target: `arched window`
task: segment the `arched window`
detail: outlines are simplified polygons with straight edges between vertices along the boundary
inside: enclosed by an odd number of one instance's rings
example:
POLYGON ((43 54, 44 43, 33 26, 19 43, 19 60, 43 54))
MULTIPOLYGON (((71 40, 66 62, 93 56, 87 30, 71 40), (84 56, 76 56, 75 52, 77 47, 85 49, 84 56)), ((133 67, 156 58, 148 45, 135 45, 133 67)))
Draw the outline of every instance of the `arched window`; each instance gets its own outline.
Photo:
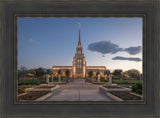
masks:
POLYGON ((82 66, 81 65, 82 63, 82 59, 77 59, 77 68, 81 68, 82 66))

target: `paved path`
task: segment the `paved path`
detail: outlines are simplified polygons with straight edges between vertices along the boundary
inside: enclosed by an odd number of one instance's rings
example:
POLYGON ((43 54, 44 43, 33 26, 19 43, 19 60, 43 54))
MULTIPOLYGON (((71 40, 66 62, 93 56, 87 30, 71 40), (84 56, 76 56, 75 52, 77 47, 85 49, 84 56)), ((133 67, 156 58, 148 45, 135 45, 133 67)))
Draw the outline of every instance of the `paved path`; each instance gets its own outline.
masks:
POLYGON ((46 100, 49 101, 109 101, 112 100, 100 92, 99 91, 99 85, 96 85, 88 83, 68 83, 70 84, 61 85, 61 89, 53 95, 46 100))

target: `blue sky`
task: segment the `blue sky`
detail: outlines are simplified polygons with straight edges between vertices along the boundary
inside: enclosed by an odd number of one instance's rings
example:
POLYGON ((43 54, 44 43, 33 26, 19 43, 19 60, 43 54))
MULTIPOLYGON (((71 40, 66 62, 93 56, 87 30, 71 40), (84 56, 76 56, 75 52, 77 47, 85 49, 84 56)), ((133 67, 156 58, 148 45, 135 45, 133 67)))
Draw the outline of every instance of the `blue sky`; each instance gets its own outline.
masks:
POLYGON ((47 68, 51 68, 56 65, 63 66, 71 66, 73 58, 75 54, 78 41, 78 35, 79 29, 78 22, 82 23, 81 24, 81 43, 83 48, 83 52, 86 58, 87 64, 89 66, 106 66, 109 70, 120 69, 126 70, 134 68, 142 72, 142 53, 141 49, 142 43, 142 18, 135 18, 130 18, 18 18, 18 68, 25 65, 28 69, 40 67, 47 68), (113 47, 116 50, 116 52, 112 51, 113 47))

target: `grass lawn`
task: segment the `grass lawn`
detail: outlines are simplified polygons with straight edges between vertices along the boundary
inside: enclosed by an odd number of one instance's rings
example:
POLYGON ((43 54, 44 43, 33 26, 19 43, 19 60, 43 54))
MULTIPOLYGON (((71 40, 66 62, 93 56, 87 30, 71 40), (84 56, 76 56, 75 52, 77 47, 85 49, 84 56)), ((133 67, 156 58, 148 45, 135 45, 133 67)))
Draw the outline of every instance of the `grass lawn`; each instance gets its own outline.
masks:
POLYGON ((122 79, 124 80, 117 79, 113 79, 113 83, 122 84, 131 84, 142 83, 142 81, 138 80, 126 80, 122 79))
POLYGON ((32 88, 36 86, 33 85, 22 85, 17 87, 19 88, 17 89, 25 90, 27 88, 32 88))
POLYGON ((18 81, 18 85, 37 85, 42 84, 46 82, 46 79, 44 78, 36 78, 32 79, 26 79, 20 80, 18 81))
POLYGON ((126 88, 130 88, 129 85, 121 85, 121 87, 126 88))
POLYGON ((33 85, 20 85, 22 86, 18 86, 18 95, 24 93, 25 93, 25 89, 28 88, 32 88, 36 86, 33 85))

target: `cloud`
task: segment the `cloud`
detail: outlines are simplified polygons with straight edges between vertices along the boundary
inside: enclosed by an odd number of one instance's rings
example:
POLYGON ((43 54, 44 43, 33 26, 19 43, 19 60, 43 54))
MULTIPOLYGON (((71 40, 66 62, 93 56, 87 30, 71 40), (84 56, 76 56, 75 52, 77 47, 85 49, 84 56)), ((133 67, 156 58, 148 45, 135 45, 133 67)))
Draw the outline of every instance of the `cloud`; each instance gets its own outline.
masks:
POLYGON ((126 57, 117 56, 111 59, 114 60, 123 60, 134 61, 138 62, 143 61, 139 58, 126 57))
POLYGON ((123 51, 129 53, 131 55, 135 55, 141 52, 142 49, 141 46, 132 47, 126 48, 120 48, 119 45, 116 44, 111 41, 99 41, 101 42, 97 42, 89 44, 87 49, 91 51, 96 52, 103 54, 114 54, 118 52, 123 51))
POLYGON ((126 48, 123 50, 127 52, 131 55, 135 55, 141 52, 142 48, 141 46, 136 46, 138 47, 132 47, 126 48))
POLYGON ((116 44, 110 41, 99 41, 101 42, 96 42, 88 45, 88 50, 98 52, 103 54, 107 54, 110 53, 114 54, 120 51, 122 51, 122 48, 118 48, 120 47, 116 44))

